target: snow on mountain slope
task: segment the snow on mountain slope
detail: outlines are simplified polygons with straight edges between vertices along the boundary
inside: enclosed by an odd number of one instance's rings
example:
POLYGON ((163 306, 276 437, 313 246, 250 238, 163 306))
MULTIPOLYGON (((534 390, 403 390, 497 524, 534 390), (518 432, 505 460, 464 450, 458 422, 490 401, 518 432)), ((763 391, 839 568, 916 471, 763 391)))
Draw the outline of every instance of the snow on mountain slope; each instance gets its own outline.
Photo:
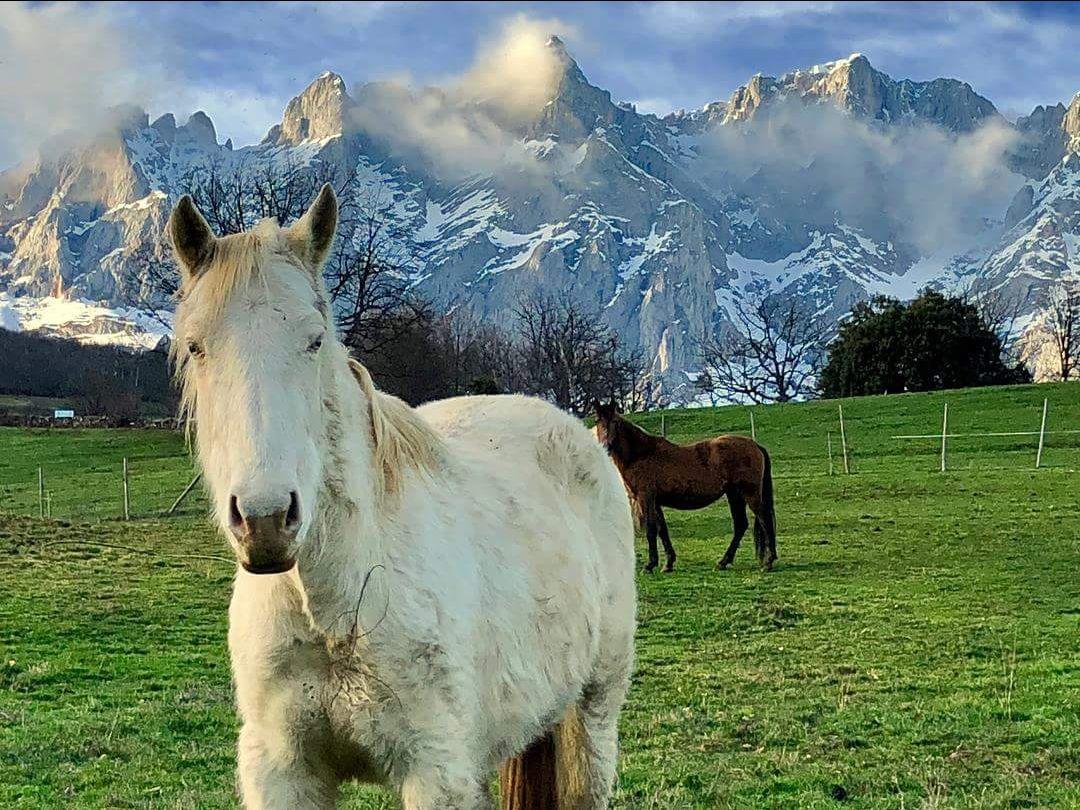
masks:
POLYGON ((280 164, 336 169, 354 176, 364 195, 377 201, 395 250, 411 257, 409 271, 419 290, 442 305, 466 306, 485 318, 508 323, 521 296, 534 291, 570 295, 597 311, 632 344, 642 347, 657 373, 677 382, 695 371, 697 343, 728 326, 742 299, 754 295, 796 296, 821 317, 840 318, 855 301, 877 293, 909 298, 925 285, 1043 287, 1054 279, 1078 273, 1080 102, 1038 109, 1012 126, 963 81, 894 81, 859 54, 777 77, 755 76, 727 100, 660 118, 614 103, 609 93, 591 84, 560 40, 547 43, 559 70, 547 102, 527 117, 511 116, 485 99, 461 97, 437 88, 414 90, 383 82, 349 91, 340 76, 326 72, 295 98, 261 144, 240 149, 219 142, 210 118, 198 112, 180 126, 170 114, 149 123, 144 113, 126 110, 115 127, 0 176, 0 326, 64 330, 95 341, 155 342, 161 331, 123 307, 139 292, 137 253, 156 240, 169 209, 199 167, 280 164))
POLYGON ((143 350, 157 348, 168 335, 168 328, 159 321, 136 309, 95 305, 88 302, 51 297, 38 298, 16 297, 0 292, 0 328, 16 331, 35 331, 51 336, 75 339, 85 343, 123 346, 127 348, 143 350))

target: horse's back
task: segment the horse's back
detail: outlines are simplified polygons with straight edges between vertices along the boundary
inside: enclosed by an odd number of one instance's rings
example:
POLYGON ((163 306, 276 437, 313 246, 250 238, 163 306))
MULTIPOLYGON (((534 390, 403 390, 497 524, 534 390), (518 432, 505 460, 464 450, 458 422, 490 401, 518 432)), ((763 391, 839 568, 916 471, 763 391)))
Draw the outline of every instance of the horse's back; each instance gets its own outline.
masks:
MULTIPOLYGON (((500 494, 484 506, 499 521, 492 528, 492 541, 507 550, 490 553, 489 560, 500 560, 487 575, 495 578, 499 592, 507 590, 513 560, 524 566, 523 589, 515 586, 512 598, 528 604, 528 615, 492 607, 493 624, 506 624, 506 643, 499 655, 509 669, 484 697, 509 713, 536 713, 534 730, 539 733, 552 716, 562 716, 569 700, 575 700, 590 683, 626 677, 632 657, 636 607, 634 576, 633 525, 626 491, 612 462, 582 422, 540 399, 513 395, 459 397, 422 405, 417 412, 444 438, 449 449, 476 475, 487 476, 489 490, 500 494), (538 696, 548 689, 559 696, 550 705, 538 696), (518 703, 507 695, 532 694, 518 703), (536 662, 548 659, 541 678, 536 662), (507 684, 518 684, 509 694, 504 691, 507 684), (539 684, 545 678, 553 678, 546 687, 539 684)), ((507 740, 504 755, 518 752, 530 740, 507 740)))
POLYGON ((699 443, 693 446, 700 455, 711 465, 723 470, 731 483, 751 486, 755 488, 760 484, 764 467, 764 450, 753 438, 736 434, 724 434, 699 443))
MULTIPOLYGON (((545 401, 521 395, 483 395, 452 398, 429 403, 418 408, 418 413, 447 441, 483 465, 499 470, 500 484, 514 496, 540 506, 555 520, 558 514, 569 512, 589 526, 585 536, 568 537, 566 541, 571 548, 584 544, 602 549, 602 557, 610 554, 613 545, 623 550, 632 575, 633 526, 626 489, 612 461, 581 421, 545 401)), ((625 577, 617 560, 611 560, 611 575, 625 577)))
POLYGON ((480 451, 514 457, 519 463, 534 464, 571 495, 618 502, 627 500, 617 471, 591 433, 580 421, 544 400, 520 395, 483 395, 458 397, 427 403, 416 410, 445 439, 460 442, 480 451))

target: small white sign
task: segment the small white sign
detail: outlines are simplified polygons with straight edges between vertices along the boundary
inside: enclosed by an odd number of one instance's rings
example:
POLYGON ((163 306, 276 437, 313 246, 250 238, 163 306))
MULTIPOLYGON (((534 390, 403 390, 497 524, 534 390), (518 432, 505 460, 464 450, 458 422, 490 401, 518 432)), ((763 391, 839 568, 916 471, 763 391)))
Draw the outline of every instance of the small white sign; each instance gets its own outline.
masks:
POLYGON ((54 418, 61 419, 69 419, 74 418, 75 414, 74 410, 66 409, 54 409, 54 418))

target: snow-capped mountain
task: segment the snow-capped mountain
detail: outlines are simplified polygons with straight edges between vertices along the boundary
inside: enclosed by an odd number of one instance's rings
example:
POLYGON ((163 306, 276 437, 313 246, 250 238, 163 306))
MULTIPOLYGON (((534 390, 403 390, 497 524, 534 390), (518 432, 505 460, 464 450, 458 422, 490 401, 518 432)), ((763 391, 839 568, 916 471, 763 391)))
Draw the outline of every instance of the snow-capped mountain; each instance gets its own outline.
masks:
POLYGON ((32 328, 47 321, 53 331, 75 335, 133 334, 150 326, 126 306, 141 293, 137 271, 140 252, 160 249, 160 228, 191 171, 198 166, 289 162, 353 172, 415 256, 414 281, 420 290, 443 305, 467 306, 486 318, 508 320, 522 294, 537 290, 574 296, 599 311, 629 341, 645 350, 656 372, 675 382, 695 368, 697 343, 727 325, 746 295, 796 295, 822 317, 839 318, 858 300, 880 292, 908 298, 925 285, 974 285, 1024 291, 1033 312, 1040 288, 1057 278, 1080 275, 1080 97, 1010 123, 968 85, 957 80, 895 81, 858 55, 776 77, 755 76, 727 100, 661 118, 639 113, 590 83, 557 37, 546 45, 556 71, 544 98, 525 114, 493 94, 372 82, 350 92, 342 78, 326 72, 295 98, 261 144, 238 149, 219 143, 210 118, 198 112, 181 126, 168 114, 150 123, 142 111, 121 110, 112 128, 43 147, 43 157, 0 176, 0 324, 32 328), (101 308, 61 325, 59 301, 81 301, 101 308))

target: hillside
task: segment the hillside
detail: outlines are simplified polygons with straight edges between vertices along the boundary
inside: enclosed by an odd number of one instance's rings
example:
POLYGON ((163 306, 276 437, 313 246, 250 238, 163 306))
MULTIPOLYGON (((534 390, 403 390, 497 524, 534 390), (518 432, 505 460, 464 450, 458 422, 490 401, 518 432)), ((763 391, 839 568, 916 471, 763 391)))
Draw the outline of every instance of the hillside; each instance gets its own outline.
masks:
POLYGON ((356 176, 365 194, 377 199, 417 289, 442 305, 465 305, 487 319, 506 320, 523 292, 560 290, 596 309, 632 344, 643 348, 656 371, 677 382, 694 369, 698 342, 730 324, 733 311, 747 295, 795 296, 820 317, 837 319, 857 300, 881 292, 908 298, 924 285, 995 288, 1022 299, 1025 322, 1038 312, 1046 284, 1077 275, 1080 97, 1010 123, 968 84, 955 79, 894 80, 858 54, 777 77, 754 76, 728 99, 662 118, 638 112, 592 84, 557 37, 540 47, 543 80, 523 104, 510 105, 496 89, 415 88, 385 81, 348 88, 343 78, 327 71, 293 99, 261 144, 239 148, 219 143, 212 121, 200 112, 180 126, 171 114, 151 122, 142 110, 123 109, 106 131, 79 133, 78 146, 54 147, 0 178, 0 324, 130 341, 153 326, 125 306, 144 294, 138 260, 156 241, 166 212, 200 167, 295 166, 356 176), (56 299, 104 303, 112 314, 82 310, 57 324, 56 299))

